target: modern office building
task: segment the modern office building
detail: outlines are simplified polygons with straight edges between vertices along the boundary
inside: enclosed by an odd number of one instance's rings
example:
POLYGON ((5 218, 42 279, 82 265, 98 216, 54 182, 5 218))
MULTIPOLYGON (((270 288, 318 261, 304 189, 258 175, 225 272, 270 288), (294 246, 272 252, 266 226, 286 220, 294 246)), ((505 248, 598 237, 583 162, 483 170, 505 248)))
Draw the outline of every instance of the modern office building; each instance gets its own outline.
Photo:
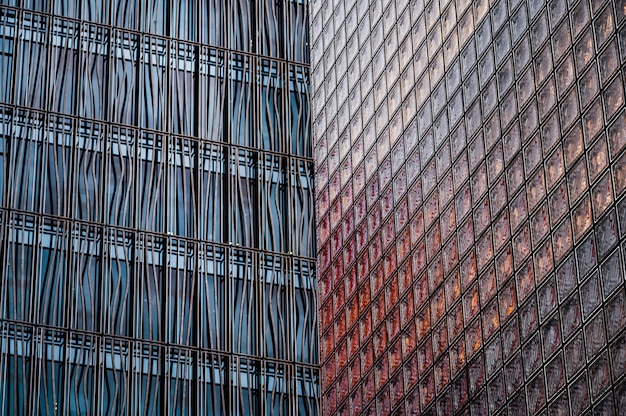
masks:
POLYGON ((426 415, 623 414, 626 408, 626 119, 624 89, 626 78, 626 2, 622 0, 312 0, 311 9, 313 120, 315 151, 323 414, 426 415))
POLYGON ((319 415, 319 392, 313 175, 309 101, 308 11, 306 1, 196 0, 2 0, 0 7, 0 413, 10 415, 50 414, 165 415, 319 415))

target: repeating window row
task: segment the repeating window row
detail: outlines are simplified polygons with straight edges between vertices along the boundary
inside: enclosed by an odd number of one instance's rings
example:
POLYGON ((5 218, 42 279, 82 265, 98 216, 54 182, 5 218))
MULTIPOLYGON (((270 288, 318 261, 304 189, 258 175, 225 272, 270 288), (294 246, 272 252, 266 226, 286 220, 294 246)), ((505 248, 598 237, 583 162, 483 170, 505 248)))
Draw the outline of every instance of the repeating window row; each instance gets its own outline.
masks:
POLYGON ((0 210, 3 283, 0 287, 0 309, 4 319, 70 328, 184 345, 313 363, 317 362, 316 327, 315 271, 313 262, 251 251, 134 232, 71 221, 44 218, 0 210))
POLYGON ((57 329, 4 322, 0 334, 0 371, 11 389, 3 389, 2 412, 25 414, 32 412, 57 413, 98 413, 128 415, 193 414, 239 414, 246 415, 287 413, 293 411, 303 415, 319 415, 318 370, 311 367, 190 350, 176 346, 161 346, 142 341, 132 341, 57 329))
POLYGON ((22 110, 6 110, 0 128, 0 205, 18 209, 141 229, 245 246, 312 257, 315 249, 312 165, 310 161, 174 136, 53 116, 22 110))
POLYGON ((70 0, 50 1, 30 1, 20 2, 10 0, 2 3, 15 7, 19 2, 24 15, 30 15, 32 11, 81 20, 87 22, 105 25, 184 40, 255 53, 307 63, 309 58, 308 45, 308 16, 306 3, 298 0, 282 2, 262 2, 222 0, 203 1, 195 0, 118 0, 111 2, 95 0, 83 1, 70 0))
POLYGON ((0 90, 0 101, 23 106, 192 136, 301 155, 310 156, 310 125, 308 109, 308 69, 271 60, 221 51, 177 41, 126 32, 37 15, 24 15, 18 26, 15 13, 5 9, 0 12, 0 67, 6 70, 0 90))

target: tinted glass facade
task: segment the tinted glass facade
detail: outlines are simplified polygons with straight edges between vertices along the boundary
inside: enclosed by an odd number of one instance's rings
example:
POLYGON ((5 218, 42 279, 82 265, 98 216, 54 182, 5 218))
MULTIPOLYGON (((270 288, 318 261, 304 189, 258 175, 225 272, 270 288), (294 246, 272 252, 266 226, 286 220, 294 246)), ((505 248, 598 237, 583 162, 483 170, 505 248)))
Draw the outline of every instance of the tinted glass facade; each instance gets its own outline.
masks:
POLYGON ((626 118, 624 92, 626 53, 626 5, 625 1, 581 0, 320 0, 311 2, 313 98, 320 284, 320 320, 323 414, 474 414, 622 414, 626 408, 626 293, 624 284, 626 247, 626 118))
POLYGON ((313 176, 309 107, 308 6, 304 1, 182 0, 47 1, 1 0, 0 19, 0 414, 214 415, 319 414, 316 281, 313 176))

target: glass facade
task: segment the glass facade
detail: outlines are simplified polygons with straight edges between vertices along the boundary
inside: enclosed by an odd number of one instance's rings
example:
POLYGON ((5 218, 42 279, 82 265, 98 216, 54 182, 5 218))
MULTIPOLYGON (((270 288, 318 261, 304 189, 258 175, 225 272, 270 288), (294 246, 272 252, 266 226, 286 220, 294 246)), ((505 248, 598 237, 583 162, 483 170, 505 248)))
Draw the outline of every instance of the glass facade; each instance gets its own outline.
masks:
POLYGON ((313 120, 315 151, 323 414, 424 415, 622 414, 626 408, 626 114, 624 92, 626 57, 626 2, 622 0, 312 0, 311 5, 313 120))
POLYGON ((309 102, 308 6, 305 1, 197 0, 0 0, 0 414, 219 415, 319 415, 319 392, 313 168, 309 102))

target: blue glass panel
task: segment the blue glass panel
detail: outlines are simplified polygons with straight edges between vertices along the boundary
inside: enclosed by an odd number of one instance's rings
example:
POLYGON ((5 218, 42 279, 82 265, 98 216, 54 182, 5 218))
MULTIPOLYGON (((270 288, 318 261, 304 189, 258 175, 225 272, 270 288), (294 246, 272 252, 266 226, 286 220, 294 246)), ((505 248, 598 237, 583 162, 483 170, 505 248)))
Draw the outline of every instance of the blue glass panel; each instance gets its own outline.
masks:
POLYGON ((13 60, 15 45, 14 37, 16 30, 16 15, 14 11, 10 10, 0 9, 0 73, 3 74, 0 80, 0 102, 11 102, 12 90, 13 60))

